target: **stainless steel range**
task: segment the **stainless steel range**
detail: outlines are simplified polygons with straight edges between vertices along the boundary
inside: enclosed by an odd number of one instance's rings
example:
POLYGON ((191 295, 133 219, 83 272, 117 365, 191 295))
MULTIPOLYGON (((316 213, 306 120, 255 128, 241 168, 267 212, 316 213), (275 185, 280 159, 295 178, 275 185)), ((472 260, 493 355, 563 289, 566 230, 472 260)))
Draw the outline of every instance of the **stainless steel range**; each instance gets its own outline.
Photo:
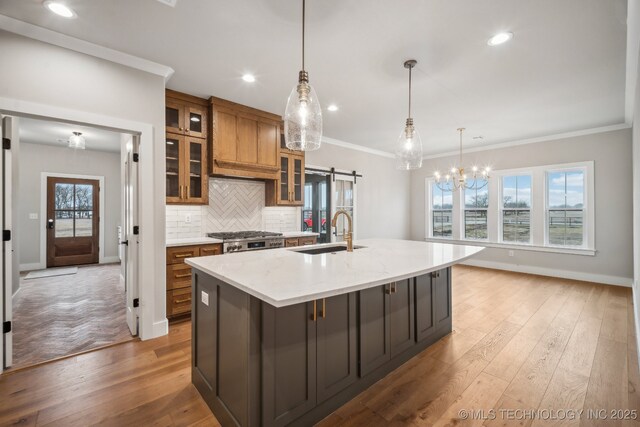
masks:
POLYGON ((208 233, 207 236, 209 237, 223 240, 223 249, 224 253, 237 252, 253 250, 270 249, 284 247, 284 239, 282 233, 259 231, 240 231, 238 232, 226 232, 208 233))

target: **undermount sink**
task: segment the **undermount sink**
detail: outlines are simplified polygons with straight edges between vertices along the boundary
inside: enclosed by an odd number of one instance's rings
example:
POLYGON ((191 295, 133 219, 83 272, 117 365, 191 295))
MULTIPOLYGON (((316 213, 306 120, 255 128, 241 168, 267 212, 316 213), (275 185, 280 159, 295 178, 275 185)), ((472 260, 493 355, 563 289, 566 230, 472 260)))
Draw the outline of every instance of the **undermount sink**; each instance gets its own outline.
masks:
MULTIPOLYGON (((327 246, 316 247, 308 249, 291 249, 293 251, 306 254, 315 255, 329 253, 334 253, 347 250, 347 245, 329 245, 327 246)), ((364 248, 364 246, 357 246, 357 245, 353 247, 354 250, 364 248)))

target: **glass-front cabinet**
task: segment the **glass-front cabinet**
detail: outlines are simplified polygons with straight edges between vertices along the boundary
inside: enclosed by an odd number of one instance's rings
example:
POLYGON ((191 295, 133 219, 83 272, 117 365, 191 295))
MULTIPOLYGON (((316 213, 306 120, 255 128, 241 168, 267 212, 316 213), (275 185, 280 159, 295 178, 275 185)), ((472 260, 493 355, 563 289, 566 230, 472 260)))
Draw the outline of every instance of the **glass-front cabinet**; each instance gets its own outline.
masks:
POLYGON ((281 153, 280 158, 280 174, 277 186, 278 192, 277 205, 302 206, 304 201, 304 156, 298 155, 281 153))
POLYGON ((205 161, 206 157, 206 140, 179 135, 167 134, 166 141, 166 204, 208 204, 207 189, 207 170, 205 161))
POLYGON ((200 138, 206 138, 207 134, 207 120, 206 107, 185 103, 181 103, 179 100, 167 99, 165 106, 165 115, 166 131, 170 133, 200 138))

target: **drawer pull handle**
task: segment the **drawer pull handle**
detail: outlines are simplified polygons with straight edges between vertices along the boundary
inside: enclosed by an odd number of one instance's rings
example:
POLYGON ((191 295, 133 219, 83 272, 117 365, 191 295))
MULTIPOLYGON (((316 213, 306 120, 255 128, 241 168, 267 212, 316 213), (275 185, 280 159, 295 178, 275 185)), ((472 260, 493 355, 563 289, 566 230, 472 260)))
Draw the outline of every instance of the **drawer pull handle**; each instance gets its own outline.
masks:
POLYGON ((189 253, 185 254, 175 254, 174 257, 176 258, 180 258, 193 257, 193 255, 192 253, 189 253))
POLYGON ((173 277, 178 278, 184 278, 191 277, 191 273, 187 273, 185 274, 177 274, 173 277))
POLYGON ((201 249, 201 251, 206 253, 207 252, 217 253, 220 251, 217 249, 201 249))
POLYGON ((190 302, 191 300, 191 298, 185 298, 187 299, 174 300, 174 304, 179 304, 187 302, 190 302))

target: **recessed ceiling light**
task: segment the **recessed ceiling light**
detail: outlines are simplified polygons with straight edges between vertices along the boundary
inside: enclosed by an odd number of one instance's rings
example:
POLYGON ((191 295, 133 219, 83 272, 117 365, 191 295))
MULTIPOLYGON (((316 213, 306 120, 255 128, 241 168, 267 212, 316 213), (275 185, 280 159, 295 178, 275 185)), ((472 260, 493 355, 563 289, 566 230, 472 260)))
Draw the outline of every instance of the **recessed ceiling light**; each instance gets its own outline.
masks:
POLYGON ((327 108, 328 111, 332 111, 333 112, 338 111, 338 106, 334 104, 330 104, 327 108))
POLYGON ((256 79, 254 75, 250 74, 244 74, 242 77, 242 79, 246 82, 252 83, 256 81, 256 79))
POLYGON ((73 10, 63 3, 54 1, 45 1, 44 6, 49 10, 59 16, 66 18, 74 18, 78 15, 73 10))
POLYGON ((513 37, 513 33, 509 32, 502 32, 495 35, 488 40, 487 44, 490 46, 496 46, 504 43, 512 39, 513 37))

